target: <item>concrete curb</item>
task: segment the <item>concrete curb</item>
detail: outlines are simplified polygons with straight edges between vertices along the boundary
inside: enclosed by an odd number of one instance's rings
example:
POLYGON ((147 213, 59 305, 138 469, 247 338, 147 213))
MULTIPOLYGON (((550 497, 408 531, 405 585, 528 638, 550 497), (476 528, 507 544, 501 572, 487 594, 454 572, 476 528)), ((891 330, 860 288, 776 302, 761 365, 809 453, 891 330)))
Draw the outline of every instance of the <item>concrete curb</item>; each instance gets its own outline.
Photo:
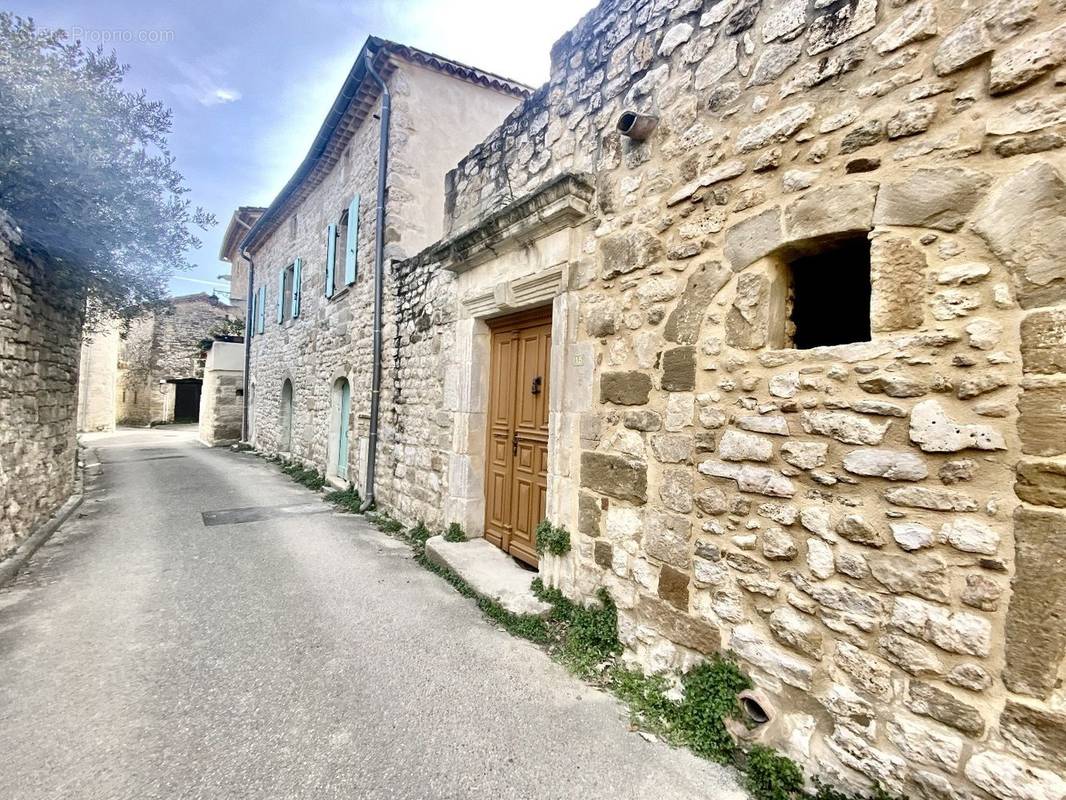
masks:
POLYGON ((53 516, 43 524, 20 545, 13 554, 0 563, 0 588, 5 587, 14 580, 18 573, 34 554, 73 513, 81 504, 84 498, 84 467, 79 467, 74 492, 53 516))

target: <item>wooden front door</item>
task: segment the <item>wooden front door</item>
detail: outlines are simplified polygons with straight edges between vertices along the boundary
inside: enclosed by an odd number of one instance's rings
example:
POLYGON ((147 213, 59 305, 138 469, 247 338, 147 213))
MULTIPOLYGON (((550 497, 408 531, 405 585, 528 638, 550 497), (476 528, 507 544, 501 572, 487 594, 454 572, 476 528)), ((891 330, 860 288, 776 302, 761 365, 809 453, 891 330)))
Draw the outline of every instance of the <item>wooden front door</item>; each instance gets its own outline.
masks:
POLYGON ((485 538, 526 563, 536 566, 535 529, 546 515, 548 432, 549 368, 551 345, 551 311, 547 308, 490 321, 492 335, 487 454, 485 538))

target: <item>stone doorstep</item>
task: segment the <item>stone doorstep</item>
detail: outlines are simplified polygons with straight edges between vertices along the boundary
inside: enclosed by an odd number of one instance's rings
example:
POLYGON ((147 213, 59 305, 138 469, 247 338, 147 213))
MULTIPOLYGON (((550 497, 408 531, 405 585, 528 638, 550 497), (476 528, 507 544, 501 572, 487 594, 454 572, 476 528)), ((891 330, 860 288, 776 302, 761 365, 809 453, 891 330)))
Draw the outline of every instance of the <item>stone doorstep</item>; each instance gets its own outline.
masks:
POLYGON ((499 602, 508 612, 544 616, 552 609, 549 604, 537 599, 532 592, 531 583, 535 575, 517 565, 512 558, 483 538, 471 539, 464 542, 446 542, 442 536, 435 536, 426 541, 425 550, 427 558, 434 564, 454 571, 479 594, 499 602))

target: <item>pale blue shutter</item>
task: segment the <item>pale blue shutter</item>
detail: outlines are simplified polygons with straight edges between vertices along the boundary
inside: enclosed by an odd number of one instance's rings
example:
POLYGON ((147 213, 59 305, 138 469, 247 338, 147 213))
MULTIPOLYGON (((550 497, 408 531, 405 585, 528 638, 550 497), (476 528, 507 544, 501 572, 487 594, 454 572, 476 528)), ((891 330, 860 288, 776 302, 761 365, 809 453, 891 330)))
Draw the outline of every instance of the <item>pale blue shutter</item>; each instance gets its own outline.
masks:
POLYGON ((284 295, 285 275, 286 269, 282 269, 278 275, 278 289, 277 312, 277 321, 280 325, 284 320, 284 295))
POLYGON ((259 290, 258 309, 258 332, 262 335, 265 331, 265 317, 266 295, 266 287, 262 286, 259 290))
POLYGON ((293 267, 293 281, 291 310, 293 319, 299 317, 300 312, 301 294, 302 259, 296 257, 293 267))
POLYGON ((333 294, 334 278, 336 255, 336 244, 337 232, 335 223, 327 226, 327 246, 326 267, 325 296, 329 299, 333 294))
POLYGON ((358 241, 360 195, 356 194, 349 207, 346 242, 345 265, 345 284, 350 285, 356 281, 357 275, 358 241))

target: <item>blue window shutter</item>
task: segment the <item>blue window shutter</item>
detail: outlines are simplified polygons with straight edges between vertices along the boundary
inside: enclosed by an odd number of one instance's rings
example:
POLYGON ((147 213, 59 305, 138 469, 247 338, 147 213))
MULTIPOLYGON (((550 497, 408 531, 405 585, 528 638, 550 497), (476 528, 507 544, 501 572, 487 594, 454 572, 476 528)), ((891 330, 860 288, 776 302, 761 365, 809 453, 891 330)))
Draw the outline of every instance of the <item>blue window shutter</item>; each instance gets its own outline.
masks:
POLYGON ((349 206, 345 258, 345 284, 350 285, 356 282, 357 275, 358 242, 360 197, 357 193, 349 206))
POLYGON ((336 255, 336 250, 337 228, 335 224, 330 224, 327 228, 327 245, 326 268, 325 295, 327 298, 332 297, 333 293, 334 278, 336 255))
POLYGON ((254 337, 256 325, 256 313, 258 297, 258 292, 256 291, 250 300, 247 311, 249 322, 249 338, 254 337))
POLYGON ((265 317, 266 295, 266 287, 262 286, 259 290, 258 311, 258 333, 263 334, 265 330, 265 317))
POLYGON ((293 318, 299 317, 300 312, 301 296, 302 259, 297 257, 294 262, 293 271, 292 308, 291 309, 293 318))
POLYGON ((278 290, 277 313, 277 322, 280 323, 284 321, 284 293, 285 275, 286 269, 282 269, 278 275, 278 290))

